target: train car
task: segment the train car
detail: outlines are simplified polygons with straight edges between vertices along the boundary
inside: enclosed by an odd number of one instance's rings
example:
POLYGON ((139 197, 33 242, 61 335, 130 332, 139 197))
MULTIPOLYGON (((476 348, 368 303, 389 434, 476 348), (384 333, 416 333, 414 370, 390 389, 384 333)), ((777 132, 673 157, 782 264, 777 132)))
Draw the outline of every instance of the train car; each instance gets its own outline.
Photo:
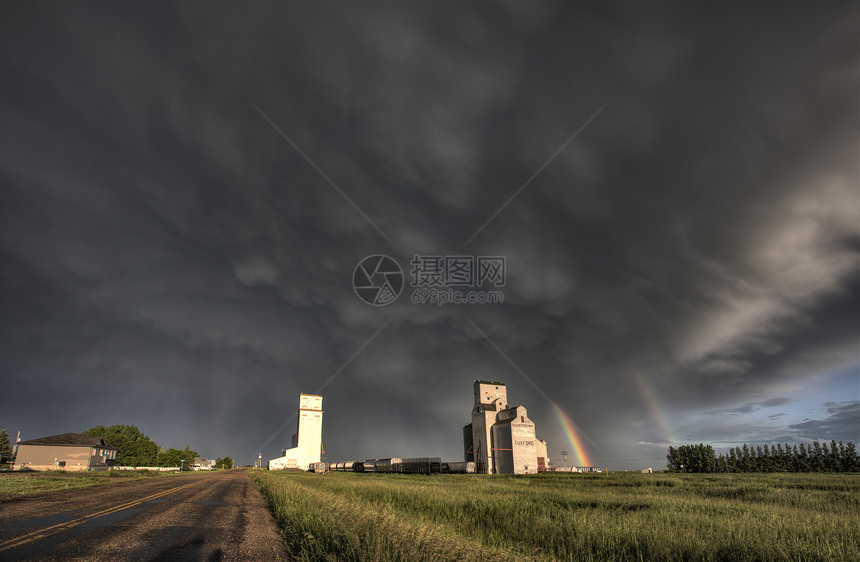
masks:
POLYGON ((376 459, 366 459, 363 463, 363 472, 367 473, 372 472, 376 472, 376 459))
POLYGON ((329 464, 324 462, 319 462, 315 463, 310 463, 309 468, 309 472, 320 474, 329 472, 329 464))
POLYGON ((442 467, 441 458, 437 457, 423 457, 421 458, 403 458, 401 464, 401 470, 403 473, 414 474, 438 474, 442 472, 442 467))
POLYGON ((387 473, 395 472, 399 472, 402 463, 402 459, 398 458, 387 458, 385 459, 375 459, 376 472, 387 473))
POLYGON ((442 465, 442 473, 467 474, 475 474, 475 462, 444 462, 442 465))

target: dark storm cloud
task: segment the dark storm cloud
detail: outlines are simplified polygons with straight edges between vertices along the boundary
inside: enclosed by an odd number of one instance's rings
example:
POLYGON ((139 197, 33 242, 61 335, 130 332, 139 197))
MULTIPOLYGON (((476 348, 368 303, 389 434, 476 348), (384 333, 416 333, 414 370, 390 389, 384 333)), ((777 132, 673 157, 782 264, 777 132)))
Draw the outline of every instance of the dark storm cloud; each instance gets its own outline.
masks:
POLYGON ((781 397, 783 398, 773 398, 765 400, 760 404, 764 407, 776 407, 783 406, 791 404, 793 400, 787 398, 781 397))
POLYGON ((797 436, 804 439, 835 440, 851 439, 856 441, 860 436, 860 401, 849 401, 837 403, 831 402, 824 404, 831 415, 823 419, 810 419, 797 424, 793 424, 788 427, 794 431, 797 436))
POLYGON ((714 415, 737 414, 744 414, 754 412, 762 408, 777 407, 791 404, 793 400, 783 397, 778 398, 770 398, 761 402, 751 402, 737 407, 705 412, 705 414, 714 415))
MULTIPOLYGON (((651 454, 673 438, 654 416, 648 391, 669 419, 686 411, 745 414, 792 404, 788 390, 826 372, 856 363, 858 284, 857 137, 850 120, 858 92, 856 19, 846 6, 668 6, 525 4, 442 6, 422 4, 326 5, 6 5, 0 28, 0 55, 6 87, 0 94, 0 170, 4 179, 0 229, 4 378, 20 398, 1 423, 27 425, 29 433, 70 431, 101 423, 136 423, 160 442, 248 458, 294 412, 297 392, 315 392, 390 318, 394 318, 325 389, 326 447, 336 458, 431 454, 460 456, 459 427, 468 422, 473 378, 507 381, 511 403, 524 403, 553 450, 567 445, 542 393, 561 404, 607 459, 651 454), (413 305, 405 295, 383 310, 358 301, 350 285, 353 268, 366 254, 390 253, 406 271, 412 254, 504 255, 508 273, 504 305, 466 307, 413 305), (606 108, 468 244, 463 244, 604 104, 606 108), (464 317, 463 312, 541 389, 535 390, 464 317), (300 154, 255 108, 260 108, 305 155, 300 154)), ((289 440, 289 427, 263 453, 269 459, 289 440)), ((737 435, 774 431, 764 424, 733 427, 737 435)))

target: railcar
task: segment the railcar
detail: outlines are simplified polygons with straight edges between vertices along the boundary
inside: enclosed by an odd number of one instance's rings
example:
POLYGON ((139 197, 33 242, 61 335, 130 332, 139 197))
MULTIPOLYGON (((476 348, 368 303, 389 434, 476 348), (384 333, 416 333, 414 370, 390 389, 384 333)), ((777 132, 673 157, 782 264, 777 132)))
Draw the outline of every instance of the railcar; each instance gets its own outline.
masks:
POLYGON ((401 464, 401 472, 408 474, 438 474, 442 472, 442 467, 441 458, 437 457, 424 457, 420 458, 403 458, 401 464))
POLYGON ((475 474, 475 462, 444 462, 442 465, 442 472, 445 473, 468 474, 475 474))
POLYGON ((403 460, 399 458, 387 458, 385 459, 375 459, 376 472, 387 473, 396 472, 400 472, 401 465, 403 460))

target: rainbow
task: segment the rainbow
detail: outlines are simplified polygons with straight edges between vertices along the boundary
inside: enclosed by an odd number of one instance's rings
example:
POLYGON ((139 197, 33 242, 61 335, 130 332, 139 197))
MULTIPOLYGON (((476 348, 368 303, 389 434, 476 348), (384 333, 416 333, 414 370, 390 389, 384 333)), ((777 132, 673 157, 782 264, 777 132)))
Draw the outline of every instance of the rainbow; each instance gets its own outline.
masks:
POLYGON ((575 425, 566 413, 554 402, 549 400, 561 425, 568 439, 579 462, 578 466, 591 466, 591 461, 588 456, 583 443, 583 434, 577 429, 575 425))
POLYGON ((678 443, 675 433, 669 420, 665 413, 665 408, 663 408, 658 400, 655 392, 650 387, 646 380, 640 374, 636 373, 633 377, 642 398, 658 425, 660 429, 669 443, 678 443))

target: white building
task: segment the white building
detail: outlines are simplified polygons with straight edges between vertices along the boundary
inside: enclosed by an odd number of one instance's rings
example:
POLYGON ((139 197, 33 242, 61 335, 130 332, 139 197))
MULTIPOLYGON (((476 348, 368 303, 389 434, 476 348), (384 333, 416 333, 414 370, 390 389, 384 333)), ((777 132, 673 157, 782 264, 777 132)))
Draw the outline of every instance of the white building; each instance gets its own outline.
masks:
POLYGON ((490 381, 474 381, 474 407, 472 413, 472 423, 464 427, 464 449, 467 462, 476 462, 476 472, 488 474, 531 474, 548 468, 546 442, 536 438, 534 424, 529 418, 525 406, 508 406, 507 402, 506 387, 503 383, 490 381))
POLYGON ((216 460, 199 457, 194 459, 191 469, 196 471, 205 470, 216 470, 216 460))
POLYGON ((292 436, 292 448, 283 450, 283 456, 269 461, 267 466, 271 470, 278 470, 288 468, 295 468, 307 471, 310 465, 321 461, 322 439, 322 395, 300 394, 299 403, 297 432, 292 436))

